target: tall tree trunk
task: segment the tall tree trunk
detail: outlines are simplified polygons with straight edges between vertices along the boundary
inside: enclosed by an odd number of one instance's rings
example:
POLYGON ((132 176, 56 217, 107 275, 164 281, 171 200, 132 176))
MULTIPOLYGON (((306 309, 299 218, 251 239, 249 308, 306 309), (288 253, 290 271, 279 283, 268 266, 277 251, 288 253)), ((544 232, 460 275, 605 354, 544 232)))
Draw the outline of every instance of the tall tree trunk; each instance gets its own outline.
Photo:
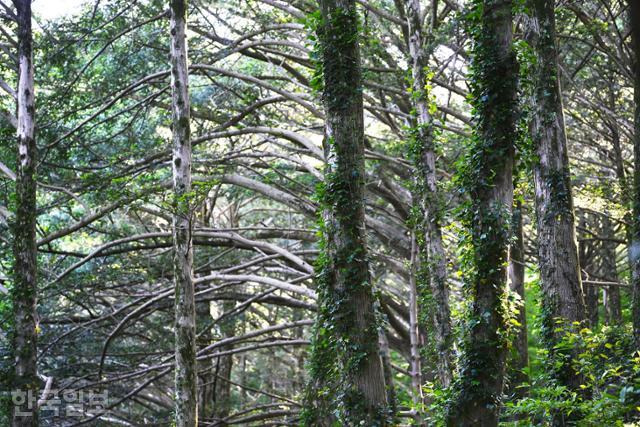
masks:
MULTIPOLYGON (((537 57, 537 64, 534 71, 533 109, 530 130, 538 161, 534 164, 534 178, 538 239, 538 252, 543 303, 545 338, 553 358, 555 345, 562 337, 562 332, 558 332, 558 318, 570 326, 574 321, 583 322, 587 316, 582 289, 574 222, 574 212, 567 151, 564 118, 557 62, 557 51, 555 37, 555 0, 529 0, 529 6, 532 13, 528 30, 528 37, 537 57)), ((577 388, 581 381, 568 364, 564 364, 556 373, 560 382, 572 388, 577 388)))
POLYGON ((630 14, 630 18, 633 48, 634 97, 635 108, 634 121, 634 136, 633 140, 634 148, 634 164, 632 212, 632 235, 630 247, 631 271, 631 281, 633 298, 632 315, 634 335, 636 341, 636 345, 640 347, 640 5, 637 1, 629 0, 630 14))
POLYGON ((468 283, 468 291, 472 301, 471 311, 456 399, 449 408, 448 426, 497 426, 503 390, 507 344, 505 339, 506 315, 503 308, 507 284, 507 264, 509 257, 510 223, 513 200, 513 180, 514 146, 516 139, 516 93, 518 69, 512 44, 512 2, 501 0, 478 0, 474 2, 475 13, 470 23, 473 40, 471 90, 476 124, 474 140, 462 182, 470 196, 465 223, 470 230, 472 247, 468 259, 473 265, 473 274, 468 283))
MULTIPOLYGON (((312 360, 312 383, 317 391, 331 394, 325 397, 332 400, 339 396, 341 401, 329 402, 333 409, 338 408, 339 423, 346 425, 385 425, 387 421, 387 399, 383 368, 380 352, 372 286, 367 257, 364 217, 364 124, 357 13, 354 0, 320 0, 322 23, 318 31, 323 53, 324 100, 326 115, 324 146, 326 160, 324 201, 324 263, 318 277, 319 311, 312 360), (338 370, 333 384, 327 384, 333 368, 338 370)), ((318 402, 318 393, 310 401, 317 406, 315 414, 306 413, 305 421, 309 425, 326 425, 330 422, 325 402, 318 402)))
MULTIPOLYGON (((13 349, 15 358, 14 375, 14 390, 37 397, 38 388, 37 365, 37 325, 36 320, 37 276, 36 215, 36 162, 34 72, 33 64, 31 14, 31 0, 13 0, 17 11, 18 31, 18 53, 17 130, 18 155, 16 181, 16 211, 13 241, 14 271, 14 281, 12 291, 12 298, 14 314, 13 337, 13 349)), ((34 403, 27 398, 23 404, 14 407, 12 426, 38 426, 38 411, 34 403)))
POLYGON ((193 252, 192 247, 192 209, 190 204, 191 174, 190 101, 189 103, 186 34, 186 0, 171 0, 171 17, 170 21, 171 43, 170 49, 172 105, 173 147, 173 178, 174 200, 173 231, 175 298, 175 381, 176 427, 191 427, 197 425, 197 392, 196 345, 194 285, 192 279, 193 252))
POLYGON ((513 346, 515 352, 511 368, 513 371, 511 378, 510 389, 518 396, 524 396, 526 390, 522 385, 529 382, 527 371, 529 365, 527 329, 525 295, 525 250, 524 243, 522 201, 516 200, 514 207, 511 226, 513 234, 508 271, 510 286, 511 290, 519 296, 522 302, 519 312, 516 319, 520 325, 515 336, 513 346))
MULTIPOLYGON (((447 387, 451 383, 453 362, 449 294, 447 279, 447 261, 443 243, 441 225, 441 205, 437 185, 436 160, 433 126, 433 119, 430 112, 430 95, 427 88, 429 83, 427 72, 430 53, 433 49, 431 37, 424 34, 424 15, 419 0, 406 0, 406 6, 408 26, 408 45, 411 58, 412 84, 411 95, 416 113, 415 124, 411 137, 411 149, 416 175, 414 194, 417 210, 414 222, 418 247, 418 259, 419 269, 424 271, 416 276, 416 281, 425 281, 429 283, 415 283, 419 294, 418 306, 422 313, 421 317, 431 321, 421 323, 427 337, 433 337, 434 343, 426 342, 426 347, 432 349, 433 358, 426 358, 423 363, 434 367, 441 385, 447 387)), ((431 14, 435 15, 437 11, 432 9, 431 14)))

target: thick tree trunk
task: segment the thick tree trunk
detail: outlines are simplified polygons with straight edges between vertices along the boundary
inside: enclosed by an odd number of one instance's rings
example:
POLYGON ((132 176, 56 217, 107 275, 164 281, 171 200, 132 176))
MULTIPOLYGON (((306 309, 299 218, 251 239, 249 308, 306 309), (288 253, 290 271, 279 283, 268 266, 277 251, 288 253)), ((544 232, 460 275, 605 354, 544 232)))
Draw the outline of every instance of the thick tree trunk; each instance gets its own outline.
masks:
MULTIPOLYGON (((319 315, 312 363, 318 367, 312 370, 312 383, 317 391, 330 392, 325 388, 333 386, 326 383, 332 365, 337 362, 337 378, 328 398, 332 400, 339 396, 341 401, 330 403, 335 408, 337 403, 339 422, 345 425, 385 425, 387 417, 387 397, 378 337, 378 328, 374 308, 374 298, 368 264, 365 234, 364 191, 364 128, 362 86, 358 40, 358 20, 354 0, 321 0, 322 23, 319 34, 323 55, 324 98, 326 117, 324 145, 326 164, 325 174, 324 213, 325 261, 319 277, 319 315)), ((315 401, 319 408, 313 419, 307 418, 307 423, 322 425, 329 422, 325 403, 315 401)))
POLYGON ((470 205, 467 211, 466 224, 470 228, 472 248, 469 261, 473 263, 473 275, 468 282, 468 293, 473 300, 456 399, 449 408, 448 426, 497 426, 503 390, 507 344, 505 339, 506 315, 503 308, 507 284, 507 264, 509 257, 510 223, 513 200, 513 180, 514 146, 516 139, 516 93, 518 69, 512 45, 512 2, 501 0, 475 1, 475 22, 471 22, 474 45, 472 55, 473 78, 471 85, 476 124, 475 136, 463 182, 470 196, 470 205))
MULTIPOLYGON (((574 223, 574 212, 567 151, 564 119, 557 62, 557 52, 555 38, 555 0, 530 0, 529 5, 532 15, 528 27, 529 38, 537 57, 537 65, 534 72, 533 110, 530 131, 538 160, 534 166, 535 199, 538 236, 538 252, 543 303, 545 336, 550 353, 553 357, 555 345, 563 336, 558 327, 559 319, 569 326, 576 321, 581 322, 586 319, 586 309, 583 295, 574 223)), ((572 388, 578 388, 581 380, 567 363, 556 371, 558 379, 564 384, 572 388)))
POLYGON ((524 244, 522 202, 517 200, 514 206, 511 225, 513 234, 508 271, 511 290, 521 298, 522 304, 516 319, 520 325, 516 333, 513 343, 513 347, 514 355, 511 368, 513 372, 511 376, 510 389, 518 396, 524 396, 526 393, 526 388, 521 385, 527 383, 529 379, 526 371, 529 365, 527 327, 525 297, 525 251, 524 244))
POLYGON ((416 281, 425 281, 429 283, 415 283, 419 294, 418 305, 421 312, 421 318, 429 320, 420 324, 427 337, 433 337, 435 342, 425 342, 427 348, 432 349, 433 358, 427 358, 422 362, 436 372, 438 380, 443 387, 449 386, 452 376, 453 356, 448 284, 447 279, 447 261, 443 243, 441 225, 441 206, 437 184, 436 161, 433 126, 433 119, 430 112, 430 95, 427 88, 429 83, 427 74, 429 55, 433 48, 429 39, 424 33, 423 14, 419 0, 406 0, 406 6, 408 26, 408 45, 411 58, 412 84, 411 95, 416 113, 414 130, 411 135, 411 150, 416 172, 414 195, 418 217, 413 219, 418 246, 418 264, 423 273, 416 276, 416 281))
POLYGON ((175 381, 176 427, 191 427, 197 425, 197 393, 196 344, 194 286, 192 279, 192 264, 193 260, 192 241, 192 209, 190 205, 191 173, 190 101, 189 103, 186 34, 186 0, 171 0, 171 18, 170 23, 171 41, 170 52, 172 99, 173 145, 173 177, 174 199, 173 232, 175 296, 175 381))
POLYGON ((633 299, 632 315, 634 335, 636 341, 636 345, 640 347, 640 5, 637 1, 629 0, 630 12, 630 18, 633 48, 634 98, 635 107, 634 124, 634 164, 632 212, 632 232, 630 248, 631 280, 633 299))
POLYGON ((26 403, 14 406, 12 426, 38 426, 38 411, 33 401, 29 402, 29 396, 37 397, 38 388, 37 365, 37 315, 36 310, 37 288, 36 204, 36 156, 34 78, 31 19, 31 0, 13 0, 17 11, 18 29, 18 55, 17 128, 18 155, 16 181, 16 211, 13 241, 14 271, 14 281, 12 291, 12 298, 14 314, 13 337, 13 348, 15 360, 14 373, 14 390, 20 393, 27 393, 26 403))

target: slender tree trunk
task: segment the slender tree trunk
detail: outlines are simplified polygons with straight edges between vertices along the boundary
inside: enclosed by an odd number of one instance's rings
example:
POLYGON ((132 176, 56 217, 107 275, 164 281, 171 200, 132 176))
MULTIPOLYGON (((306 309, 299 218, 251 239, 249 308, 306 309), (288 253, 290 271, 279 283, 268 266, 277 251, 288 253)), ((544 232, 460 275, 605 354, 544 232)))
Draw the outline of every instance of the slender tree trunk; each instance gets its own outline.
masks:
POLYGON ((472 15, 473 59, 472 99, 476 124, 474 142, 469 155, 463 183, 470 196, 470 205, 467 210, 466 223, 470 230, 472 247, 469 256, 473 266, 473 274, 468 283, 468 292, 472 299, 471 316, 469 323, 456 398, 449 408, 448 426, 497 426, 503 390, 507 343, 505 339, 506 315, 503 308, 507 284, 507 264, 509 257, 510 224, 513 201, 513 180, 514 146, 516 139, 516 94, 518 69, 512 44, 512 2, 501 0, 479 0, 473 3, 477 14, 472 15))
MULTIPOLYGON (((618 275, 616 261, 616 243, 610 240, 603 240, 601 243, 600 275, 606 282, 618 282, 618 275)), ((606 310, 607 322, 609 325, 620 323, 622 319, 620 293, 620 288, 616 286, 608 286, 606 289, 607 293, 606 310)), ((612 223, 605 210, 605 214, 601 216, 601 230, 600 235, 606 238, 614 238, 615 234, 612 223)))
POLYGON ((633 299, 632 315, 634 335, 636 341, 636 345, 640 347, 640 4, 634 0, 629 0, 630 12, 630 19, 632 36, 633 50, 634 96, 635 109, 634 120, 634 136, 633 140, 634 148, 634 164, 632 212, 632 232, 630 248, 629 249, 631 262, 631 280, 633 299))
POLYGON ((325 425, 330 422, 325 402, 318 402, 318 392, 330 393, 326 398, 333 401, 338 395, 341 402, 331 401, 332 409, 338 408, 339 423, 346 425, 386 425, 388 415, 386 389, 378 337, 378 328, 374 307, 374 299, 367 257, 364 218, 364 127, 362 85, 358 39, 358 20, 354 0, 320 0, 322 23, 318 31, 323 53, 324 100, 326 115, 325 134, 324 138, 326 166, 325 172, 324 215, 325 260, 318 279, 319 299, 319 311, 312 364, 312 382, 316 392, 310 403, 318 406, 316 413, 305 418, 308 425, 325 425), (333 364, 337 370, 338 379, 332 384, 327 384, 333 364))
MULTIPOLYGON (((599 299, 598 294, 599 288, 592 285, 584 286, 584 295, 587 319, 591 328, 597 327, 599 319, 598 307, 599 299)), ((591 241, 579 241, 578 245, 579 257, 579 261, 581 268, 581 278, 584 280, 589 280, 592 270, 593 248, 591 241)), ((580 228, 585 229, 589 226, 588 217, 589 219, 589 213, 583 212, 579 217, 580 228)), ((584 238, 585 234, 583 231, 582 235, 584 238)))
MULTIPOLYGON (((210 359, 198 364, 199 371, 198 374, 198 379, 200 386, 198 390, 198 416, 201 421, 208 420, 212 417, 213 413, 216 379, 216 375, 217 359, 210 359)), ((212 343, 214 338, 212 331, 213 327, 210 311, 210 301, 200 302, 196 304, 196 320, 198 325, 204 325, 207 329, 198 333, 197 340, 197 347, 198 351, 206 347, 212 343)))
MULTIPOLYGON (((556 345, 563 335, 558 326, 559 319, 568 327, 575 321, 581 322, 586 319, 586 309, 583 295, 575 232, 574 215, 561 93, 557 63, 557 53, 555 37, 555 0, 529 0, 529 6, 532 13, 528 30, 529 40, 535 51, 537 59, 534 75, 533 109, 530 130, 538 160, 534 166, 534 178, 538 239, 538 252, 543 303, 545 338, 553 359, 556 345)), ((569 363, 564 363, 555 373, 562 384, 575 389, 581 384, 580 376, 574 373, 569 363)))
POLYGON ((453 368, 452 339, 447 272, 447 261, 442 238, 440 202, 437 185, 436 160, 433 126, 433 119, 430 112, 430 101, 427 86, 429 84, 427 72, 430 53, 433 49, 431 38, 424 34, 423 12, 419 0, 406 0, 406 7, 408 26, 408 45, 411 58, 412 82, 411 95, 416 113, 416 124, 411 136, 411 151, 417 173, 414 192, 415 203, 418 209, 414 224, 419 249, 417 261, 424 273, 416 275, 416 280, 429 282, 415 284, 419 293, 418 306, 422 313, 421 317, 431 320, 421 325, 428 337, 433 337, 434 343, 425 343, 432 351, 435 357, 424 360, 424 364, 432 365, 442 386, 447 387, 451 381, 453 368))
POLYGON ((518 396, 524 396, 527 390, 521 385, 528 382, 528 375, 526 371, 529 365, 527 328, 525 296, 525 256, 523 225, 522 201, 516 200, 514 207, 511 224, 513 235, 508 272, 511 290, 519 296, 522 302, 519 312, 516 319, 520 325, 516 333, 513 344, 515 356, 511 367, 513 371, 511 378, 510 389, 518 396))
MULTIPOLYGON (((214 420, 218 420, 223 419, 229 416, 231 408, 231 392, 230 383, 233 366, 233 355, 226 355, 216 358, 216 373, 214 395, 214 410, 213 414, 214 420)), ((230 317, 222 320, 220 327, 221 332, 224 338, 230 338, 235 336, 235 328, 236 321, 235 314, 230 317)), ((235 308, 235 301, 223 302, 223 312, 229 312, 235 308)), ((219 351, 228 351, 234 348, 233 344, 221 347, 219 351)), ((221 427, 227 425, 226 423, 220 423, 221 427)))
POLYGON ((17 11, 18 29, 18 78, 17 101, 17 131, 18 155, 16 181, 16 210, 13 243, 14 269, 14 281, 12 291, 12 298, 14 314, 13 337, 13 348, 15 360, 14 373, 14 390, 20 393, 27 393, 25 403, 14 407, 12 426, 38 426, 38 411, 33 402, 29 402, 29 396, 37 397, 38 388, 37 365, 37 314, 36 310, 37 290, 36 202, 36 160, 37 150, 35 138, 35 107, 33 54, 32 49, 31 0, 13 0, 17 11))
POLYGON ((186 0, 171 0, 171 18, 170 22, 171 42, 170 52, 172 99, 173 143, 173 176, 174 198, 173 234, 174 254, 175 298, 175 379, 176 427, 191 427, 197 425, 197 392, 196 345, 194 285, 192 279, 193 252, 192 247, 192 209, 190 205, 191 173, 190 101, 189 103, 186 34, 186 0))
MULTIPOLYGON (((415 408, 421 408, 424 398, 422 390, 422 373, 420 349, 420 338, 418 320, 418 292, 416 284, 417 271, 416 273, 418 250, 415 235, 412 233, 411 246, 411 264, 410 281, 409 316, 410 357, 411 388, 412 396, 412 401, 415 408)), ((422 420, 421 410, 418 409, 414 418, 416 423, 420 424, 422 420)))

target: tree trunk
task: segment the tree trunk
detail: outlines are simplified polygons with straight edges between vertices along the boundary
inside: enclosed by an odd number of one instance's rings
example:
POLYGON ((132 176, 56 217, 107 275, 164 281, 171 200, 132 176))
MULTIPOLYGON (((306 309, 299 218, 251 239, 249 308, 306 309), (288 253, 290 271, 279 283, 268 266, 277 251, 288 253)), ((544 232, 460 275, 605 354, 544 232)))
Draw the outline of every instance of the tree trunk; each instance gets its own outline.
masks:
POLYGON ((175 379, 176 427, 191 427, 197 425, 197 393, 196 344, 194 287, 192 279, 192 264, 193 260, 192 241, 192 209, 190 205, 191 173, 190 104, 189 100, 186 35, 186 0, 171 0, 171 18, 170 22, 171 40, 170 54, 172 99, 173 153, 173 178, 174 200, 173 231, 175 295, 175 379))
POLYGON ((13 244, 14 268, 14 281, 12 289, 12 298, 14 314, 13 336, 14 366, 14 390, 28 394, 24 404, 16 405, 13 411, 12 426, 38 426, 38 411, 34 402, 29 402, 29 396, 37 397, 38 388, 37 365, 37 314, 36 310, 37 286, 36 205, 36 160, 34 76, 32 44, 31 7, 31 0, 13 0, 17 11, 18 31, 18 53, 17 132, 18 154, 16 181, 16 208, 13 244))
POLYGON ((434 356, 425 359, 423 363, 436 371, 438 380, 442 386, 448 387, 451 381, 453 368, 452 339, 448 286, 447 281, 447 261, 442 238, 441 223, 441 204, 437 186, 436 161, 433 126, 433 119, 430 112, 430 95, 427 88, 429 83, 427 73, 428 63, 433 41, 423 33, 423 16, 419 0, 406 0, 406 6, 408 26, 408 44, 411 62, 412 80, 411 95, 415 111, 415 127, 411 133, 411 153, 416 171, 414 194, 416 209, 414 225, 418 247, 418 270, 424 270, 416 276, 416 281, 425 283, 416 283, 419 296, 418 305, 422 318, 429 319, 421 324, 426 337, 433 337, 434 342, 424 343, 434 356))
MULTIPOLYGON (((418 320, 418 292, 416 284, 417 271, 416 273, 418 250, 417 243, 414 235, 412 235, 411 248, 411 266, 409 285, 410 285, 409 314, 410 361, 411 387, 412 399, 414 408, 421 408, 424 398, 422 390, 422 373, 420 349, 420 339, 418 320)), ((422 415, 420 410, 418 409, 414 417, 415 423, 419 425, 422 421, 422 415)))
POLYGON ((516 333, 513 344, 514 354, 511 368, 513 371, 511 378, 510 388, 515 395, 521 397, 526 394, 526 388, 521 385, 529 382, 528 374, 526 373, 529 365, 527 327, 526 315, 525 292, 525 249, 524 244, 522 202, 517 200, 514 206, 511 225, 513 234, 508 271, 511 291, 519 295, 522 302, 519 312, 516 319, 520 325, 516 333))
MULTIPOLYGON (((322 23, 318 31, 323 53, 324 100, 326 115, 324 146, 326 160, 324 202, 324 261, 318 278, 319 310, 312 364, 312 384, 316 391, 324 392, 333 409, 338 408, 338 421, 345 425, 387 425, 387 397, 378 337, 378 327, 374 307, 374 299, 367 257, 364 215, 364 127, 362 85, 358 39, 358 20, 354 0, 320 0, 322 23), (333 385, 328 383, 332 365, 338 369, 333 385), (339 396, 340 402, 332 401, 339 396)), ((317 405, 314 415, 307 413, 304 420, 309 425, 325 425, 329 423, 326 405, 319 401, 317 392, 310 402, 317 405)))
POLYGON ((507 284, 507 263, 509 258, 510 222, 513 200, 513 180, 514 146, 516 139, 516 93, 518 69, 512 45, 512 2, 500 0, 474 1, 475 12, 470 23, 474 44, 472 54, 473 77, 471 85, 476 128, 462 182, 470 197, 465 222, 470 231, 471 247, 468 258, 473 267, 467 286, 472 305, 456 399, 449 408, 448 426, 497 426, 503 390, 507 343, 505 339, 506 315, 503 308, 507 284))
MULTIPOLYGON (((229 416, 231 408, 231 385, 230 383, 233 366, 233 355, 229 354, 216 358, 216 377, 214 380, 215 387, 214 392, 214 408, 213 417, 215 421, 221 420, 229 416)), ((235 336, 236 317, 238 312, 223 320, 220 324, 220 330, 223 337, 228 338, 235 336)), ((235 301, 223 302, 223 312, 227 313, 235 308, 235 301)), ((221 352, 233 350, 234 344, 229 345, 220 347, 219 350, 221 352)), ((223 422, 219 426, 226 426, 227 424, 223 422)))
MULTIPOLYGON (((592 329, 596 328, 599 322, 599 315, 598 311, 599 297, 598 298, 599 287, 592 285, 584 286, 584 295, 587 320, 589 321, 589 325, 592 329)), ((578 245, 579 257, 579 262, 581 269, 581 278, 584 280, 589 280, 592 274, 593 268, 593 253, 594 253, 592 241, 579 241, 578 245)), ((588 229, 589 225, 588 218, 591 216, 586 211, 579 215, 579 222, 580 228, 584 230, 588 229)), ((578 236, 585 237, 587 234, 583 232, 578 236)))
MULTIPOLYGON (((609 240, 603 240, 601 243, 600 275, 604 281, 611 282, 618 282, 618 275, 616 261, 616 242, 609 240)), ((606 305, 606 313, 607 323, 611 325, 620 323, 622 319, 620 293, 620 288, 617 286, 608 286, 606 289, 607 296, 606 305)), ((606 238, 615 238, 615 232, 607 211, 601 217, 601 227, 600 235, 606 238)))
POLYGON ((630 247, 631 271, 631 280, 633 299, 632 315, 634 335, 636 341, 636 345, 640 347, 640 5, 637 1, 629 0, 630 12, 630 18, 633 48, 634 97, 635 110, 634 119, 634 136, 633 140, 634 148, 634 164, 632 212, 632 235, 630 247))
MULTIPOLYGON (((530 126, 531 135, 538 161, 534 164, 534 178, 538 239, 538 252, 541 285, 543 296, 543 319, 546 344, 553 359, 555 345, 564 336, 557 323, 560 319, 568 327, 575 321, 581 322, 586 319, 586 309, 583 295, 575 232, 574 215, 561 93, 557 62, 557 51, 555 41, 555 0, 529 0, 529 6, 532 13, 528 29, 528 37, 537 57, 537 64, 534 71, 533 109, 530 126)), ((574 389, 580 385, 581 380, 567 362, 555 371, 562 384, 574 389)))

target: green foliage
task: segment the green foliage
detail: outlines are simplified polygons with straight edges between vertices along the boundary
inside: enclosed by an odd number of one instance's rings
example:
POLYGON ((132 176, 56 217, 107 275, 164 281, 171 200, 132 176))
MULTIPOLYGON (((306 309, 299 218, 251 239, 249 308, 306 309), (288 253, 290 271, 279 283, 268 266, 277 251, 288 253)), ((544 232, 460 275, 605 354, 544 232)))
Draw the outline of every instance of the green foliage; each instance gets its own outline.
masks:
MULTIPOLYGON (((505 417, 518 419, 504 424, 516 426, 525 425, 536 425, 545 426, 560 422, 564 425, 591 426, 621 426, 626 423, 640 421, 640 355, 635 349, 629 327, 605 327, 601 332, 595 332, 587 328, 577 330, 569 328, 562 338, 556 345, 557 349, 578 349, 578 356, 571 361, 573 367, 583 380, 579 391, 570 390, 558 383, 548 370, 541 371, 532 381, 529 395, 521 400, 506 402, 505 417)), ((557 360, 549 360, 548 352, 544 352, 542 357, 547 359, 547 363, 558 363, 557 360)))

